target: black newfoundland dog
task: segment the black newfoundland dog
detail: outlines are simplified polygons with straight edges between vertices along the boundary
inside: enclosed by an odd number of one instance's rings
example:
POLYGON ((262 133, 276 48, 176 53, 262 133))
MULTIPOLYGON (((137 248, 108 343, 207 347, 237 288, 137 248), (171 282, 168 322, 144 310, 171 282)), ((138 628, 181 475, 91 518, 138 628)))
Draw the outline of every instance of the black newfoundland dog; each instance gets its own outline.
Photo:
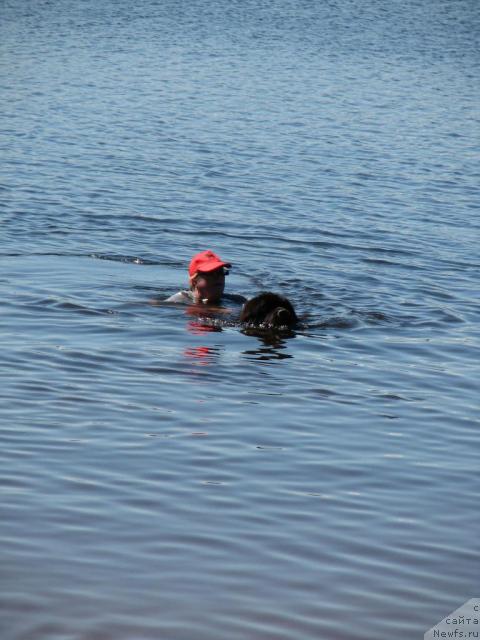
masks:
POLYGON ((248 327, 258 327, 268 329, 294 328, 298 321, 297 316, 293 307, 289 300, 283 296, 270 292, 262 292, 245 303, 241 312, 240 321, 248 327))

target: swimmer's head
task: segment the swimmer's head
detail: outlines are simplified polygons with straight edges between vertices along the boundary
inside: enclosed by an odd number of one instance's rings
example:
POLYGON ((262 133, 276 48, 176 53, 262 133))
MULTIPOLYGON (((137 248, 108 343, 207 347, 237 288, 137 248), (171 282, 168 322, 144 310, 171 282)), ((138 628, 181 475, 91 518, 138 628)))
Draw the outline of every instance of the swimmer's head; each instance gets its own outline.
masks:
POLYGON ((195 302, 210 303, 218 302, 221 298, 223 294, 225 285, 225 278, 231 265, 230 263, 224 261, 211 250, 206 250, 195 255, 190 262, 189 269, 190 287, 194 294, 195 302))

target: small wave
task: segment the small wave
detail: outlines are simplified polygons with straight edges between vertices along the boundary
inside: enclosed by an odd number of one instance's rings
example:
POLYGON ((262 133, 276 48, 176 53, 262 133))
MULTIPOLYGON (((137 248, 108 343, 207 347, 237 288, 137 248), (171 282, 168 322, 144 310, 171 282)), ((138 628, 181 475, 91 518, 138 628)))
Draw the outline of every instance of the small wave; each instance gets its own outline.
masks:
POLYGON ((308 323, 304 324, 307 331, 313 329, 353 329, 362 326, 369 325, 390 324, 395 321, 385 313, 378 311, 372 311, 352 310, 346 315, 334 315, 327 317, 320 318, 316 320, 309 319, 308 323))
POLYGON ((104 254, 92 253, 87 256, 96 259, 112 261, 132 264, 151 265, 159 265, 164 263, 161 262, 136 256, 125 255, 109 254, 104 254))
POLYGON ((87 254, 81 253, 75 253, 53 252, 7 252, 5 253, 1 253, 0 257, 20 257, 24 258, 37 257, 41 256, 44 257, 86 257, 87 254))
POLYGON ((81 313, 87 315, 111 315, 119 313, 111 308, 94 308, 70 301, 61 301, 55 298, 49 297, 47 298, 41 298, 31 302, 26 306, 33 307, 38 311, 40 310, 47 311, 50 309, 56 309, 81 313))
POLYGON ((309 330, 314 329, 351 329, 356 327, 359 325, 359 321, 357 319, 340 316, 333 316, 333 317, 321 319, 313 322, 309 322, 307 329, 309 330))
POLYGON ((113 315, 118 312, 108 308, 104 309, 96 309, 92 308, 79 304, 71 302, 58 302, 55 306, 56 308, 69 311, 73 311, 88 315, 113 315))
POLYGON ((385 324, 392 323, 393 319, 383 312, 377 311, 370 311, 356 310, 351 313, 360 318, 369 324, 385 324))

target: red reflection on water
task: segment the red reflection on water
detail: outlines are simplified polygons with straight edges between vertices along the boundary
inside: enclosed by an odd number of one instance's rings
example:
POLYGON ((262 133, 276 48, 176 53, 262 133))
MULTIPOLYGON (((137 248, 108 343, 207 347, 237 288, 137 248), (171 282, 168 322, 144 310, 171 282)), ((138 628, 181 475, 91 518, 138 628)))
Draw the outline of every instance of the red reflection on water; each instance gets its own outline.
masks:
POLYGON ((215 355, 214 350, 208 347, 204 346, 198 346, 185 349, 184 354, 187 358, 193 360, 194 364, 201 366, 206 366, 212 364, 212 359, 215 355))
POLYGON ((193 321, 188 322, 187 326, 187 330, 191 333, 198 335, 202 334, 206 332, 218 332, 222 330, 221 327, 216 326, 208 324, 205 324, 201 322, 191 320, 193 321))
MULTIPOLYGON (((184 356, 197 366, 205 366, 212 365, 218 357, 219 352, 219 348, 203 345, 198 346, 188 347, 184 351, 184 356)), ((200 335, 208 333, 221 331, 221 328, 200 323, 196 321, 190 321, 187 326, 188 331, 196 335, 200 335)))

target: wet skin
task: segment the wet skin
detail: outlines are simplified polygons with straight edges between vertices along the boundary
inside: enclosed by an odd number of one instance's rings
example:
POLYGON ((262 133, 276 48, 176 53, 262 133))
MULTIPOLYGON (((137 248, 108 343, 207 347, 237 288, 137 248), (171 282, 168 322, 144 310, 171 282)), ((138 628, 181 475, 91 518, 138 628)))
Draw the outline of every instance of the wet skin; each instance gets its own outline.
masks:
POLYGON ((213 271, 207 272, 199 272, 192 281, 192 288, 194 296, 196 302, 212 303, 219 302, 224 292, 225 284, 225 273, 223 267, 213 271))

